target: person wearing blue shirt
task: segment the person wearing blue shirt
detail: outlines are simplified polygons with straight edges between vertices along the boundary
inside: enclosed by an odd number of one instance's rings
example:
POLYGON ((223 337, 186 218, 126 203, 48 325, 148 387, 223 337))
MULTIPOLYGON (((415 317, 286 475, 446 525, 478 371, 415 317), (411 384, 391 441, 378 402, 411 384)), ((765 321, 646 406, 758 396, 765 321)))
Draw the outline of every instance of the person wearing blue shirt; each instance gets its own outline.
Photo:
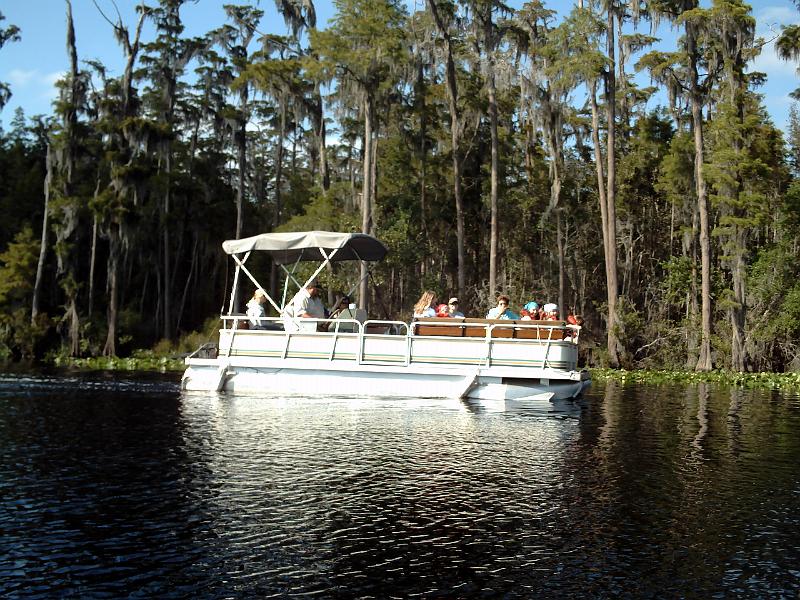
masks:
POLYGON ((456 318, 463 318, 464 314, 459 311, 459 301, 457 297, 453 297, 449 299, 448 306, 449 316, 456 318))
POLYGON ((505 295, 499 295, 497 306, 489 310, 486 316, 487 319, 494 319, 515 320, 520 318, 518 315, 509 309, 510 298, 505 295))

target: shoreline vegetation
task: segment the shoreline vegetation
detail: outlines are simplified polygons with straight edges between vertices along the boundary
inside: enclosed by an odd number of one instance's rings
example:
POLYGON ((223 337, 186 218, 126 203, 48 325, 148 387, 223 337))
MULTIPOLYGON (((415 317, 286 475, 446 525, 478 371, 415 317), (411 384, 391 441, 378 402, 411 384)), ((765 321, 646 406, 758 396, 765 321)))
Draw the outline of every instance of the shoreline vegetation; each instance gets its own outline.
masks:
POLYGON ((759 389, 800 389, 800 373, 796 372, 775 373, 771 372, 737 372, 722 370, 702 372, 682 370, 634 370, 599 368, 590 369, 593 382, 617 381, 624 384, 631 383, 638 383, 654 385, 669 383, 682 383, 686 384, 709 383, 732 387, 759 389))
POLYGON ((62 356, 53 357, 48 363, 53 366, 85 370, 138 371, 180 372, 187 368, 182 357, 159 355, 149 350, 133 352, 130 357, 92 357, 78 358, 62 356))
MULTIPOLYGON (((632 383, 655 385, 671 383, 693 384, 706 383, 748 389, 800 390, 800 372, 775 373, 767 372, 736 372, 721 370, 702 372, 682 370, 667 370, 649 369, 633 370, 602 368, 590 368, 593 382, 602 382, 615 381, 624 385, 632 383)), ((47 363, 52 366, 84 370, 139 371, 180 372, 186 368, 182 357, 159 354, 151 350, 140 350, 125 358, 115 357, 98 357, 76 358, 60 356, 51 358, 47 363)))

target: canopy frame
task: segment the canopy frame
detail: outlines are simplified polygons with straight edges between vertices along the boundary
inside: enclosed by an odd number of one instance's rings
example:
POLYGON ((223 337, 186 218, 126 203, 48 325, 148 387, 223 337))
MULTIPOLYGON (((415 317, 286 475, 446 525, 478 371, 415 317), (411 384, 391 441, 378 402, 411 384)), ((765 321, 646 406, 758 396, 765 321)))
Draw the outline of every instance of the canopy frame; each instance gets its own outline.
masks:
POLYGON ((286 303, 287 294, 290 281, 298 287, 298 292, 308 287, 324 269, 334 261, 355 260, 362 262, 382 260, 388 251, 382 242, 367 234, 355 233, 346 234, 320 231, 283 234, 281 233, 263 234, 237 240, 226 240, 223 244, 223 250, 231 256, 236 264, 228 311, 232 315, 235 307, 240 271, 244 274, 264 295, 274 309, 280 314, 285 314, 286 307, 293 301, 296 294, 286 303), (275 301, 245 265, 253 251, 267 252, 286 274, 283 293, 280 303, 275 301), (322 262, 302 285, 294 276, 300 261, 318 261, 322 262), (291 271, 285 266, 289 262, 293 263, 291 271))

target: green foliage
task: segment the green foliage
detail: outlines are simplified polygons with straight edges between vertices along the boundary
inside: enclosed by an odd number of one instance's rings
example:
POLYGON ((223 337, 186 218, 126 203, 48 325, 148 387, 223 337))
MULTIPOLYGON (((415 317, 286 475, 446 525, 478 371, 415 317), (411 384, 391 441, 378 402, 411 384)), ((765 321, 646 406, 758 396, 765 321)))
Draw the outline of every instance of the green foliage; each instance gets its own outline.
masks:
POLYGON ((148 351, 139 351, 130 357, 100 357, 76 358, 59 355, 50 358, 49 362, 55 366, 92 370, 142 371, 184 371, 186 367, 184 360, 158 356, 148 351))
POLYGON ((694 147, 692 136, 689 132, 679 132, 671 140, 669 151, 660 164, 658 180, 656 184, 656 189, 667 197, 668 201, 681 205, 688 199, 692 199, 695 195, 695 188, 693 167, 694 147))
POLYGON ((6 251, 0 254, 0 306, 8 307, 17 306, 27 303, 34 283, 40 243, 33 239, 33 234, 30 227, 26 227, 17 235, 6 251))
POLYGON ((787 225, 795 236, 800 234, 800 180, 794 179, 790 184, 786 192, 783 197, 783 209, 786 227, 787 225))
POLYGON ((209 342, 217 342, 219 337, 219 329, 221 324, 219 319, 213 317, 206 320, 201 330, 184 333, 177 341, 162 339, 155 343, 150 351, 135 351, 132 356, 138 356, 151 355, 157 357, 165 357, 169 359, 173 359, 190 354, 196 350, 201 346, 209 342))
POLYGON ((694 266, 689 258, 685 256, 670 257, 667 261, 660 263, 665 276, 660 280, 661 294, 664 299, 674 305, 679 306, 685 302, 685 299, 690 292, 694 266))
POLYGON ((760 251, 750 270, 748 279, 749 301, 748 321, 749 325, 749 337, 756 368, 762 369, 785 370, 800 354, 798 343, 800 339, 800 269, 795 251, 789 245, 778 245, 760 251))
POLYGON ((392 72, 403 63, 406 50, 405 41, 405 10, 403 5, 395 0, 335 0, 337 13, 328 29, 310 31, 312 50, 320 59, 310 74, 313 79, 329 82, 336 79, 338 92, 342 97, 349 96, 348 83, 375 97, 383 87, 392 85, 392 72))
POLYGON ((39 242, 33 239, 32 230, 26 226, 15 238, 6 251, 0 254, 0 361, 16 358, 30 360, 34 358, 36 345, 42 339, 50 324, 46 315, 40 315, 36 322, 31 323, 30 298, 35 277, 39 246, 39 242))
POLYGON ((275 231, 307 231, 314 230, 354 232, 359 230, 358 215, 353 211, 347 210, 345 196, 348 192, 346 185, 335 185, 326 195, 318 189, 308 196, 302 213, 294 215, 285 223, 278 227, 275 231))
POLYGON ((711 383, 722 386, 758 389, 779 389, 795 391, 800 389, 800 373, 745 373, 719 370, 707 372, 703 372, 680 370, 639 370, 635 371, 593 368, 591 372, 593 381, 599 382, 613 380, 625 384, 645 384, 654 385, 672 383, 694 384, 701 383, 711 383))

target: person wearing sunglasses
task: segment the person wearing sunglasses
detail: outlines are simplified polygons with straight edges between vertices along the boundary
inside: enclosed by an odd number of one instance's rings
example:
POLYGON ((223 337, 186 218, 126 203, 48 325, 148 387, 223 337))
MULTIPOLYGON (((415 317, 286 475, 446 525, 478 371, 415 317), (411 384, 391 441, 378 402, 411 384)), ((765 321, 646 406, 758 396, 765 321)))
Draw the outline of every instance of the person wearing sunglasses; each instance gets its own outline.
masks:
POLYGON ((455 318, 463 318, 464 314, 459 311, 459 302, 457 297, 450 298, 447 306, 448 308, 449 316, 455 318))

